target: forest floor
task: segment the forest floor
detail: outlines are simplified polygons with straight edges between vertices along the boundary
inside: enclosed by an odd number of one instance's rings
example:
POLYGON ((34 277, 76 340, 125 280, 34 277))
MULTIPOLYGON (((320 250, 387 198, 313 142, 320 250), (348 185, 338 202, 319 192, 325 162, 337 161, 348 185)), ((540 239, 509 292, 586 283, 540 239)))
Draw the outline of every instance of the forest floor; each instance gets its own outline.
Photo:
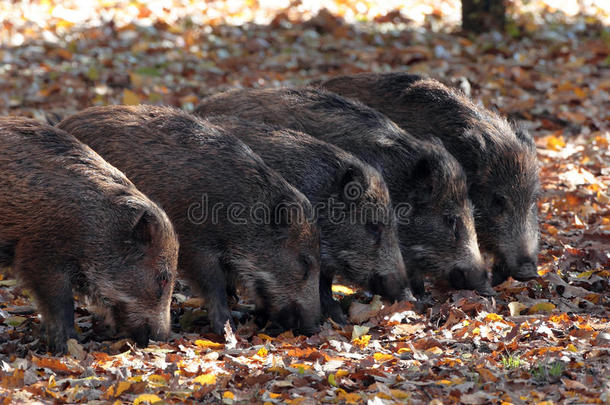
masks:
POLYGON ((127 340, 100 342, 92 339, 92 317, 80 303, 76 309, 80 341, 70 341, 70 354, 57 358, 39 351, 39 320, 26 292, 9 276, 0 280, 0 399, 9 402, 76 403, 145 402, 285 403, 289 404, 330 403, 528 404, 581 403, 610 404, 610 27, 610 7, 602 1, 514 1, 507 34, 470 35, 459 31, 459 1, 413 1, 407 9, 400 1, 325 1, 330 12, 319 12, 318 2, 280 2, 291 7, 279 11, 263 2, 192 2, 173 0, 145 2, 35 0, 0 4, 0 115, 23 115, 43 119, 46 112, 69 113, 92 105, 153 103, 175 105, 190 111, 202 97, 234 87, 294 86, 338 74, 396 70, 431 75, 459 85, 479 102, 525 124, 537 141, 544 194, 539 203, 541 236, 539 279, 524 283, 509 280, 497 288, 499 295, 491 300, 466 291, 445 291, 429 286, 435 304, 423 310, 406 301, 392 305, 340 285, 335 293, 349 308, 353 324, 342 328, 327 322, 319 334, 307 338, 286 333, 273 338, 256 330, 251 320, 241 324, 236 336, 225 341, 207 333, 200 300, 179 289, 172 304, 174 331, 171 341, 136 349, 127 340))

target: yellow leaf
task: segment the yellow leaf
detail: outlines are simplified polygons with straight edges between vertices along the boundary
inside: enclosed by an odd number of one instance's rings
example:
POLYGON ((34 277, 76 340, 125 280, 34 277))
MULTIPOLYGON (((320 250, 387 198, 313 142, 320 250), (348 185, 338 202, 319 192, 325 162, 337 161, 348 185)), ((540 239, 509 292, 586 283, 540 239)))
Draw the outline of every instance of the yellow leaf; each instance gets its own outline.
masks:
POLYGON ((124 89, 123 96, 123 104, 128 105, 136 105, 140 104, 140 99, 138 95, 132 91, 127 89, 124 89))
POLYGON ((382 392, 380 392, 373 395, 376 397, 378 397, 382 399, 390 400, 393 398, 390 395, 382 392))
POLYGON ((393 397, 399 400, 402 400, 410 398, 411 396, 408 392, 396 389, 390 389, 390 393, 391 393, 393 397))
POLYGON ((281 397, 281 394, 277 393, 269 392, 269 396, 273 399, 277 399, 277 398, 281 397))
POLYGON ((232 400, 235 398, 234 392, 233 394, 231 391, 225 391, 223 394, 223 398, 233 399, 232 400))
POLYGON ((199 339, 195 341, 195 345, 199 346, 197 347, 216 349, 222 349, 224 348, 224 344, 218 343, 205 339, 199 339))
POLYGON ((529 309, 528 313, 533 314, 541 312, 548 312, 552 311, 556 307, 554 304, 546 302, 542 302, 534 305, 529 309))
POLYGON ((336 377, 342 377, 347 375, 350 373, 346 370, 340 369, 336 371, 335 374, 336 377))
POLYGON ((285 402, 289 405, 299 405, 308 400, 308 398, 306 397, 296 397, 298 398, 290 399, 286 400, 285 402))
POLYGON ((147 381, 153 385, 158 387, 167 385, 167 381, 165 377, 158 375, 154 374, 147 377, 147 381))
POLYGON ((131 382, 122 381, 117 384, 116 389, 114 395, 116 397, 118 397, 123 393, 128 390, 131 386, 131 382))
POLYGON ((274 340, 274 338, 268 335, 261 333, 260 332, 257 336, 261 339, 270 341, 274 340))
POLYGON ((550 316, 549 318, 549 322, 560 323, 565 322, 569 322, 571 321, 569 315, 566 314, 568 313, 563 313, 559 315, 550 316))
POLYGON ((596 271, 597 270, 592 270, 588 271, 585 271, 577 275, 578 278, 588 278, 592 276, 596 271))
POLYGON ((265 347, 261 347, 257 352, 256 354, 260 357, 264 358, 265 357, 268 355, 268 351, 265 347))
POLYGON ((578 350, 575 346, 575 345, 571 343, 566 346, 566 350, 573 352, 578 352, 578 350))
POLYGON ((337 399, 342 400, 349 404, 357 404, 362 401, 361 400, 361 396, 356 393, 348 393, 344 390, 340 388, 338 389, 337 390, 338 394, 337 395, 337 399))
POLYGON ((162 400, 162 399, 156 395, 152 394, 141 394, 134 400, 133 405, 138 405, 142 403, 148 403, 152 404, 163 401, 162 400))
POLYGON ((338 293, 346 295, 350 295, 354 294, 354 290, 346 286, 342 285, 332 285, 332 292, 334 293, 338 293))
POLYGON ((371 335, 365 335, 363 336, 362 336, 353 340, 352 342, 354 346, 360 347, 362 349, 366 348, 368 345, 371 338, 371 335))
POLYGON ((558 151, 565 147, 566 145, 563 136, 554 136, 552 135, 547 137, 547 149, 558 151))
POLYGON ((214 384, 216 381, 216 376, 213 374, 210 373, 206 374, 202 374, 197 377, 193 380, 194 383, 198 383, 202 385, 210 384, 214 384))
POLYGON ((331 373, 328 377, 328 382, 331 386, 336 387, 335 375, 331 373))
POLYGON ((486 321, 502 321, 503 319, 504 318, 500 315, 493 313, 489 313, 485 318, 486 321))
POLYGON ((303 363, 294 363, 290 365, 290 367, 304 370, 311 369, 312 367, 311 365, 303 363))
POLYGON ((378 353, 374 353, 373 358, 374 356, 375 361, 380 362, 385 362, 390 360, 394 360, 395 358, 393 355, 381 353, 377 352, 378 353))

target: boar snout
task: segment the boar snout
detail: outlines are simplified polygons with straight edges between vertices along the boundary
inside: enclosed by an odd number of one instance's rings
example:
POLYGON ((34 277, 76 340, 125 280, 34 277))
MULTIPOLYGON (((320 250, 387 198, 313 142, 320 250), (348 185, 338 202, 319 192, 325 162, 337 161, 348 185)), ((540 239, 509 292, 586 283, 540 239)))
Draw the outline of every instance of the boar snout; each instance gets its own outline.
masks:
POLYGON ((374 274, 369 281, 369 288, 373 294, 381 295, 385 299, 391 301, 397 301, 403 299, 407 282, 406 277, 403 277, 399 274, 374 274))
POLYGON ((511 272, 511 276, 518 281, 527 281, 538 277, 536 261, 530 258, 525 259, 521 260, 521 264, 515 269, 511 272))
POLYGON ((149 324, 145 324, 135 328, 130 331, 130 335, 131 339, 135 341, 138 347, 144 348, 148 346, 149 340, 151 336, 151 328, 149 324))
POLYGON ((308 311, 300 305, 296 304, 290 305, 283 308, 275 318, 274 321, 278 323, 285 330, 293 330, 295 333, 310 336, 320 331, 319 322, 319 317, 315 317, 308 311))
POLYGON ((485 284, 479 287, 480 288, 475 288, 475 292, 476 291, 482 296, 488 297, 492 297, 497 295, 497 293, 492 287, 489 283, 485 283, 485 284))
POLYGON ((482 269, 458 267, 454 267, 449 274, 449 280, 453 288, 457 289, 474 290, 483 296, 495 296, 497 293, 492 287, 489 280, 488 275, 486 270, 482 269))

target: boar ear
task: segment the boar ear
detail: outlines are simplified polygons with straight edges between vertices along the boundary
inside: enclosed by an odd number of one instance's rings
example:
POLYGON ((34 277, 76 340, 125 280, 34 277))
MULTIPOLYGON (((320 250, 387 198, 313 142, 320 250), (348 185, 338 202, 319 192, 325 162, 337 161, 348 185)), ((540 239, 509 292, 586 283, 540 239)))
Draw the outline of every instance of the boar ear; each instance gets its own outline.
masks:
POLYGON ((138 214, 139 216, 132 230, 132 240, 136 242, 143 245, 150 245, 153 241, 156 230, 156 221, 154 217, 151 213, 146 210, 143 210, 138 214))
POLYGON ((364 173, 360 167, 351 165, 340 171, 338 178, 338 188, 341 200, 346 203, 355 202, 361 199, 365 192, 368 186, 364 173))

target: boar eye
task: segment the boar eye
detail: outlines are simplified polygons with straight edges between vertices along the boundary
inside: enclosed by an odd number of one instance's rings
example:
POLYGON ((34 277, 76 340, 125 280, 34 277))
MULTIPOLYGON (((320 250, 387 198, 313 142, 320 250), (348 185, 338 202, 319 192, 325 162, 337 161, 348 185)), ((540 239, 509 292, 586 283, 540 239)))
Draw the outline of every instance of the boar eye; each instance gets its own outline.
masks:
POLYGON ((376 223, 371 223, 366 223, 365 227, 368 233, 373 236, 373 237, 376 241, 378 244, 381 237, 381 234, 383 229, 382 224, 376 223))

